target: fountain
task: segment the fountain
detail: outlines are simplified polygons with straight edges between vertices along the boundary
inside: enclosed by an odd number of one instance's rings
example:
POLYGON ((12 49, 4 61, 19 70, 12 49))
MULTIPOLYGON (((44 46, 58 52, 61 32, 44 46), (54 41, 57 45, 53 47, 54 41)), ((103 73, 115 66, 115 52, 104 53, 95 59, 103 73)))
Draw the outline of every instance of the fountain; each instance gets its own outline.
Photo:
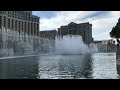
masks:
POLYGON ((95 44, 91 43, 90 46, 86 45, 83 41, 81 36, 79 35, 66 35, 62 37, 56 37, 55 46, 55 53, 58 54, 84 54, 89 53, 98 52, 97 46, 95 44))
POLYGON ((23 32, 20 32, 19 34, 19 32, 7 29, 7 31, 5 28, 1 28, 0 31, 0 57, 5 57, 16 56, 31 55, 35 55, 40 53, 49 51, 50 48, 48 47, 52 46, 50 45, 51 43, 49 39, 36 36, 32 36, 27 34, 23 32), (45 50, 40 50, 43 49, 45 50), (47 46, 48 48, 46 48, 47 46))
POLYGON ((57 35, 55 40, 41 37, 36 36, 32 36, 27 34, 23 32, 20 32, 20 33, 16 31, 7 29, 7 31, 5 28, 1 28, 0 31, 0 57, 4 57, 17 56, 32 55, 45 54, 45 53, 50 54, 83 54, 97 52, 98 50, 97 51, 97 46, 93 44, 89 44, 91 45, 89 46, 85 44, 84 43, 81 36, 79 35, 68 35, 61 37, 60 35, 59 38, 57 35))

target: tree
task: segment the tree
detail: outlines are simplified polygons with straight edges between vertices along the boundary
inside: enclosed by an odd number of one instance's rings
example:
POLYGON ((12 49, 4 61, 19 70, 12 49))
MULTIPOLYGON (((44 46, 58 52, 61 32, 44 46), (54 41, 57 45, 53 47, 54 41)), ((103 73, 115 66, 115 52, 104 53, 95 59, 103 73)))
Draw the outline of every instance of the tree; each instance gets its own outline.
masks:
POLYGON ((117 41, 117 47, 118 45, 117 49, 119 53, 120 51, 119 47, 120 43, 120 39, 119 41, 120 37, 120 19, 119 17, 118 22, 114 28, 113 26, 111 33, 110 31, 110 35, 111 37, 116 39, 117 41))

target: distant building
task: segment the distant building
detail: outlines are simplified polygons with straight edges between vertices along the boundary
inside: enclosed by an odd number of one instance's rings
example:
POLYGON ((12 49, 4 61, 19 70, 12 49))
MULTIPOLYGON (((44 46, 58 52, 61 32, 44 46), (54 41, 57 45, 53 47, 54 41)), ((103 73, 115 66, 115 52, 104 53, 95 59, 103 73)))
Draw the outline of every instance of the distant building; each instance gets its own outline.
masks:
POLYGON ((50 39, 54 39, 55 41, 55 36, 57 35, 57 31, 55 30, 50 30, 48 31, 40 31, 39 34, 40 32, 40 37, 49 38, 50 39))
POLYGON ((38 53, 38 51, 40 47, 40 38, 38 37, 39 35, 39 17, 38 17, 34 15, 32 15, 32 11, 0 11, 0 57, 9 56, 20 55, 33 54, 38 53))
POLYGON ((107 44, 105 45, 110 44, 115 44, 115 41, 111 39, 109 40, 102 40, 101 43, 103 44, 107 44))
POLYGON ((77 24, 73 22, 69 23, 69 24, 65 26, 60 26, 62 27, 58 28, 58 35, 64 36, 65 35, 81 35, 83 39, 83 41, 87 44, 89 44, 93 42, 92 33, 92 24, 89 24, 89 22, 77 24))
POLYGON ((38 17, 34 15, 32 15, 32 11, 0 11, 0 28, 2 28, 2 27, 6 29, 6 30, 8 29, 16 31, 20 32, 18 33, 20 34, 22 32, 27 33, 29 35, 38 36, 39 34, 39 17, 38 17))
POLYGON ((102 43, 100 42, 102 41, 93 41, 93 43, 98 44, 102 43))
POLYGON ((55 30, 47 30, 43 31, 39 31, 40 35, 40 38, 45 38, 41 40, 41 46, 42 44, 41 48, 42 46, 41 51, 46 52, 49 50, 49 51, 53 52, 55 49, 55 38, 57 34, 57 31, 55 30), (48 43, 45 43, 46 42, 48 43))
POLYGON ((115 52, 116 50, 116 45, 114 40, 110 39, 111 40, 107 40, 95 41, 93 43, 97 44, 97 45, 99 52, 115 52))

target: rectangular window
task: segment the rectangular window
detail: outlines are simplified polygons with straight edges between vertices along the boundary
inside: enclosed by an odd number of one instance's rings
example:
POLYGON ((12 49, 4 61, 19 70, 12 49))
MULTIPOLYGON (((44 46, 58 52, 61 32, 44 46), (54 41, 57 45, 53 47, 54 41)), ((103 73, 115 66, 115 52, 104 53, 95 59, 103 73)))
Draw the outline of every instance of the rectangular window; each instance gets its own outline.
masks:
POLYGON ((39 24, 37 24, 37 35, 39 35, 39 24))
POLYGON ((10 19, 8 19, 8 27, 10 30, 10 19))
POLYGON ((37 22, 39 22, 39 18, 37 18, 37 22))
POLYGON ((29 22, 30 20, 31 16, 30 18, 30 12, 29 15, 29 22))
POLYGON ((33 35, 33 23, 31 23, 31 35, 33 35))
POLYGON ((30 23, 28 21, 28 34, 30 34, 30 23))
POLYGON ((2 17, 0 15, 0 29, 2 26, 2 20, 1 22, 2 17))
POLYGON ((0 11, 0 14, 2 14, 2 11, 0 11))
POLYGON ((23 31, 23 20, 22 22, 22 33, 23 31))
POLYGON ((25 23, 25 34, 26 32, 26 21, 25 23))
POLYGON ((36 33, 36 24, 34 22, 34 36, 36 33))
POLYGON ((39 32, 39 24, 37 24, 37 29, 39 32))
POLYGON ((19 28, 19 34, 20 32, 20 22, 19 20, 18 30, 19 28))
POLYGON ((15 20, 15 29, 17 32, 17 20, 15 20))
POLYGON ((34 18, 34 22, 36 22, 36 18, 34 18))
POLYGON ((33 21, 33 18, 30 19, 33 21))
POLYGON ((14 20, 12 18, 12 30, 14 30, 14 20))
POLYGON ((4 28, 6 28, 6 17, 4 15, 4 28))

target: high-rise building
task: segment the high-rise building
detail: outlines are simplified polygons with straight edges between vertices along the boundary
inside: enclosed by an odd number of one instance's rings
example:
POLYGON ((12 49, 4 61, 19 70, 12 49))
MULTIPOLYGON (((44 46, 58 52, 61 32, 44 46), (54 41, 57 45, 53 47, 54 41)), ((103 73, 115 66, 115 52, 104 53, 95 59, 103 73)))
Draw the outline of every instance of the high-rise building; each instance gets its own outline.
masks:
POLYGON ((89 44, 93 42, 92 33, 92 24, 89 23, 89 22, 77 24, 73 22, 69 23, 69 24, 65 26, 60 26, 62 27, 58 28, 58 35, 64 36, 65 35, 69 35, 67 34, 72 35, 81 35, 83 40, 86 44, 89 44))
POLYGON ((17 31, 18 31, 20 35, 21 32, 27 33, 29 35, 35 36, 39 36, 39 17, 34 15, 32 15, 32 11, 0 11, 0 28, 5 28, 7 31, 7 29, 17 31))

